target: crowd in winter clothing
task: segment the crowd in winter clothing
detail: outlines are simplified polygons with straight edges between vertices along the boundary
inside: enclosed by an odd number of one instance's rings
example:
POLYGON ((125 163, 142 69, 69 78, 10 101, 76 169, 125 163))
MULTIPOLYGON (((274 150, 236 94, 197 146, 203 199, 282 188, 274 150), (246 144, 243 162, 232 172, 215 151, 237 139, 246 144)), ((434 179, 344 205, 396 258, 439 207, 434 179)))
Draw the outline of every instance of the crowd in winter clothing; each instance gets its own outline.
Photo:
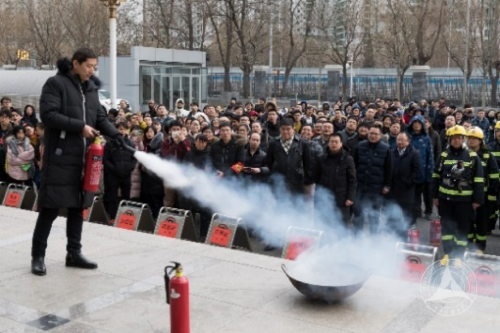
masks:
MULTIPOLYGON (((273 177, 280 174, 290 194, 319 205, 318 188, 326 189, 334 196, 335 206, 346 224, 352 220, 355 231, 362 230, 365 219, 365 207, 371 207, 368 217, 371 233, 379 230, 379 214, 381 207, 391 202, 399 206, 408 223, 399 226, 404 229, 421 217, 431 218, 432 211, 431 184, 435 162, 448 143, 446 131, 457 123, 466 127, 478 126, 485 134, 485 139, 498 144, 493 128, 500 119, 499 112, 479 110, 475 111, 467 104, 462 110, 448 104, 444 100, 412 102, 405 105, 396 100, 357 101, 353 99, 346 103, 324 104, 318 108, 303 101, 290 108, 279 107, 273 102, 260 98, 257 104, 242 103, 234 99, 225 107, 206 105, 201 110, 195 101, 187 107, 183 99, 178 99, 173 110, 149 100, 147 110, 133 112, 125 101, 108 112, 108 119, 121 133, 126 145, 162 158, 192 165, 198 169, 216 173, 220 178, 237 178, 272 184, 273 177)), ((161 179, 135 160, 121 145, 109 140, 105 146, 103 202, 111 219, 115 218, 119 200, 126 199, 148 203, 155 217, 162 206, 188 209, 200 213, 202 222, 201 237, 206 236, 211 212, 193 200, 185 197, 178 190, 165 187, 161 179)), ((37 185, 43 152, 43 124, 38 121, 35 108, 28 104, 22 112, 12 106, 8 97, 3 97, 0 119, 0 181, 37 185)), ((324 214, 315 207, 316 214, 324 214)), ((388 221, 389 226, 398 221, 388 221)))

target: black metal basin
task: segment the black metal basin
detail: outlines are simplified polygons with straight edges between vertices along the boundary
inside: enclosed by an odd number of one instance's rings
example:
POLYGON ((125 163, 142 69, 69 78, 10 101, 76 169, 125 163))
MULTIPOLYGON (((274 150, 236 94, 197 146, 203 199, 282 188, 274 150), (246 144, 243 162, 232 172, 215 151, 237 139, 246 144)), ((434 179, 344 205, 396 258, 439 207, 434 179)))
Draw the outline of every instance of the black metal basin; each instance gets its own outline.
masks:
MULTIPOLYGON (((332 282, 331 286, 323 282, 307 281, 301 281, 302 278, 298 276, 294 276, 288 271, 286 266, 282 264, 282 269, 287 276, 294 287, 305 296, 311 299, 324 302, 331 303, 338 302, 356 293, 363 285, 370 276, 371 272, 353 264, 342 263, 344 264, 338 264, 338 272, 342 272, 349 271, 350 278, 345 281, 339 282, 332 282)), ((325 276, 322 280, 328 280, 325 276)))

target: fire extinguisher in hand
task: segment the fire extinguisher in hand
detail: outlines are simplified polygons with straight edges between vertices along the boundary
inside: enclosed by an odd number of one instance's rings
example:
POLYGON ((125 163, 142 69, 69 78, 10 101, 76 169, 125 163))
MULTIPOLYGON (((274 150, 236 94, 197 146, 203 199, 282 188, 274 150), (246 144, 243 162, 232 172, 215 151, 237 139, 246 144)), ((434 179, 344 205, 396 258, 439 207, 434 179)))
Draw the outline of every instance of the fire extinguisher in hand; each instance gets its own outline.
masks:
POLYGON ((183 270, 181 264, 176 262, 171 262, 176 266, 165 266, 165 283, 167 304, 170 304, 170 311, 171 333, 190 333, 189 306, 189 283, 187 278, 183 274, 183 270), (170 274, 175 271, 175 275, 171 279, 170 274))
POLYGON ((101 143, 101 139, 98 135, 94 142, 89 147, 87 151, 83 184, 83 190, 87 192, 97 192, 99 188, 101 174, 103 161, 104 152, 104 148, 101 143))

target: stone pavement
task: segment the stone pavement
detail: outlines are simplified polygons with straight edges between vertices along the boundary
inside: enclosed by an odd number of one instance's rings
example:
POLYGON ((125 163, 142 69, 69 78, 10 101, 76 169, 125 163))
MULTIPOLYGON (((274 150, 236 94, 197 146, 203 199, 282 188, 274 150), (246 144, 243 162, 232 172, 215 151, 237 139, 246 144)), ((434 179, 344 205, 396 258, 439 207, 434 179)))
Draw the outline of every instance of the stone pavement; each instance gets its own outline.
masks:
POLYGON ((192 332, 236 332, 240 333, 273 332, 326 332, 405 332, 500 332, 500 299, 478 296, 470 309, 460 316, 448 317, 436 315, 426 307, 421 298, 419 285, 372 276, 358 293, 340 304, 328 305, 308 301, 292 287, 280 268, 282 259, 176 240, 89 223, 85 223, 83 239, 84 253, 99 263, 99 269, 91 271, 64 267, 65 247, 65 222, 61 217, 55 222, 46 258, 48 274, 42 278, 29 273, 31 236, 36 213, 0 206, 0 332, 97 332, 137 333, 148 332, 170 332, 168 306, 165 302, 165 291, 162 277, 164 266, 172 260, 181 262, 190 281, 191 321, 192 332))

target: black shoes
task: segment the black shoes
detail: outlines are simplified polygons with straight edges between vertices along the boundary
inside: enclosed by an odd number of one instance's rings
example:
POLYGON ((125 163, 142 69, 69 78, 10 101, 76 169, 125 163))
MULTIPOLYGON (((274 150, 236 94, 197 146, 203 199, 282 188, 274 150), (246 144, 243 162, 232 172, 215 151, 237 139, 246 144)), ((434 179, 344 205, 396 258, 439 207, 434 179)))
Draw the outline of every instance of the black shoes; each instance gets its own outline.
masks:
POLYGON ((46 267, 44 263, 44 257, 34 257, 32 258, 31 267, 31 272, 35 275, 39 276, 43 276, 46 275, 46 267))
POLYGON ((97 269, 98 267, 97 263, 91 261, 87 259, 80 253, 77 254, 73 253, 68 253, 66 259, 66 266, 69 267, 74 267, 88 269, 97 269))

